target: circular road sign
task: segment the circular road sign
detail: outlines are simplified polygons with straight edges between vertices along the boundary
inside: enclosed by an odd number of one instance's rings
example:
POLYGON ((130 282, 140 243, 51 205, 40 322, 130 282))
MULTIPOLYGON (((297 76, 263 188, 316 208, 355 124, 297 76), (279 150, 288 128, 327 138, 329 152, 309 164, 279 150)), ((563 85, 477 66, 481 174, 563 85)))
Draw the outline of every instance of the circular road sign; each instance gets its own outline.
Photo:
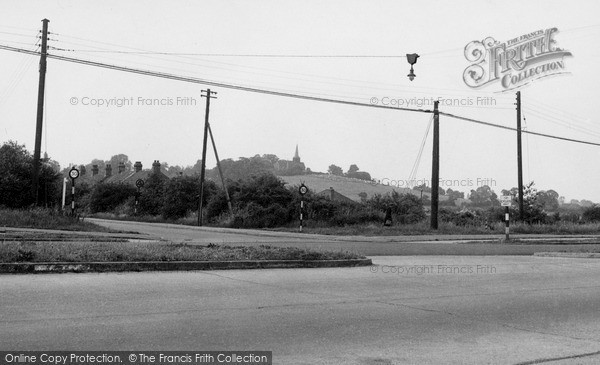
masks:
POLYGON ((299 192, 301 195, 305 195, 308 191, 308 189, 304 184, 301 184, 300 188, 299 186, 299 192))
POLYGON ((78 178, 80 173, 78 172, 80 171, 75 168, 72 168, 69 172, 69 176, 73 179, 74 179, 78 178))
POLYGON ((144 181, 143 179, 137 179, 135 185, 137 186, 135 187, 141 188, 143 187, 145 182, 144 181))

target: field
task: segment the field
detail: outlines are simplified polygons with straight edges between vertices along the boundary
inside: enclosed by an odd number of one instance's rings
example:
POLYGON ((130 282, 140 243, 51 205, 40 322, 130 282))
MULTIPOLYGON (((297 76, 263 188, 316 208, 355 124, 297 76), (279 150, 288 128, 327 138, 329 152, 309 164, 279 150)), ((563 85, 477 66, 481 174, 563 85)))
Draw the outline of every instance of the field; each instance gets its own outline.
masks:
MULTIPOLYGON (((420 191, 409 189, 402 186, 402 182, 393 184, 401 186, 400 187, 385 185, 367 181, 332 175, 300 175, 296 176, 279 176, 289 186, 299 185, 303 182, 308 187, 312 193, 319 193, 332 187, 335 191, 355 201, 360 202, 362 198, 358 197, 361 192, 365 192, 369 198, 376 194, 383 194, 390 193, 394 190, 399 193, 411 193, 420 197, 420 191)), ((440 196, 440 201, 446 200, 447 196, 440 196)), ((429 197, 429 193, 422 194, 429 197)))

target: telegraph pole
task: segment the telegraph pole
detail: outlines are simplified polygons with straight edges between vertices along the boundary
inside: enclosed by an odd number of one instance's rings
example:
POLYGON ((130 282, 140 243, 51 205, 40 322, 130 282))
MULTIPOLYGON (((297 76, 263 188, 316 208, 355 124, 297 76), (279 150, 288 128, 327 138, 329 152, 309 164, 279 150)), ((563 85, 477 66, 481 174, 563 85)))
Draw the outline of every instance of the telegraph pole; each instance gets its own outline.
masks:
POLYGON ((45 86, 45 79, 47 64, 46 57, 47 59, 47 43, 48 27, 49 19, 43 19, 42 22, 43 23, 41 40, 41 54, 39 72, 38 100, 37 109, 37 115, 36 130, 34 152, 32 178, 32 193, 34 197, 36 206, 38 204, 38 191, 40 167, 41 144, 43 125, 44 96, 45 86))
POLYGON ((203 140, 202 163, 201 167, 200 188, 199 208, 198 215, 198 226, 202 226, 202 212, 203 206, 204 184, 205 177, 206 159, 206 155, 207 139, 209 124, 209 117, 210 99, 215 98, 216 92, 213 92, 209 89, 205 90, 202 90, 202 93, 207 93, 200 96, 202 97, 206 97, 206 106, 205 119, 203 140))
POLYGON ((517 122, 517 145, 518 179, 519 208, 519 218, 522 222, 524 219, 524 214, 523 191, 523 177, 522 162, 522 158, 521 119, 521 95, 520 91, 517 91, 516 94, 517 122))
POLYGON ((438 213, 439 191, 439 108, 438 110, 439 102, 434 100, 433 141, 433 148, 432 171, 432 179, 431 186, 432 184, 431 201, 431 217, 430 228, 437 230, 438 228, 438 213))

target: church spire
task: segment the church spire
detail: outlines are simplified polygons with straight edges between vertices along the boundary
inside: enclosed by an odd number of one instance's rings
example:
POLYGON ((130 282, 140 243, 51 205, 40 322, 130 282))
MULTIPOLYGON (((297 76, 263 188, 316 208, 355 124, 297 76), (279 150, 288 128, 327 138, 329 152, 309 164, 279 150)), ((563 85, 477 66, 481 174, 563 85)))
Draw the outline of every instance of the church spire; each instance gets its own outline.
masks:
POLYGON ((300 162, 300 159, 298 149, 298 144, 296 145, 295 154, 293 158, 293 161, 296 162, 300 162))

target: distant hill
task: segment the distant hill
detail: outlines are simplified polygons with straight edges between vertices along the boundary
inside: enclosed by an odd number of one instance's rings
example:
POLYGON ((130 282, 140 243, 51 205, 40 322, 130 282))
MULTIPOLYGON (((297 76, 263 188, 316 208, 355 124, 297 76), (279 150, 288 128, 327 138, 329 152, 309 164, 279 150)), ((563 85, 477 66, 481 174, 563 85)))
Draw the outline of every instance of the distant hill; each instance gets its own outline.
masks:
MULTIPOLYGON (((399 193, 410 193, 416 196, 420 197, 421 192, 414 190, 383 185, 363 180, 356 179, 333 175, 297 175, 293 176, 279 176, 287 185, 299 185, 303 182, 314 193, 318 193, 331 187, 337 192, 355 201, 360 202, 361 200, 358 194, 365 192, 369 198, 378 193, 383 195, 387 193, 391 193, 394 190, 399 193)), ((440 200, 444 200, 448 197, 440 196, 440 200)), ((423 195, 429 197, 430 194, 424 192, 423 195)))

